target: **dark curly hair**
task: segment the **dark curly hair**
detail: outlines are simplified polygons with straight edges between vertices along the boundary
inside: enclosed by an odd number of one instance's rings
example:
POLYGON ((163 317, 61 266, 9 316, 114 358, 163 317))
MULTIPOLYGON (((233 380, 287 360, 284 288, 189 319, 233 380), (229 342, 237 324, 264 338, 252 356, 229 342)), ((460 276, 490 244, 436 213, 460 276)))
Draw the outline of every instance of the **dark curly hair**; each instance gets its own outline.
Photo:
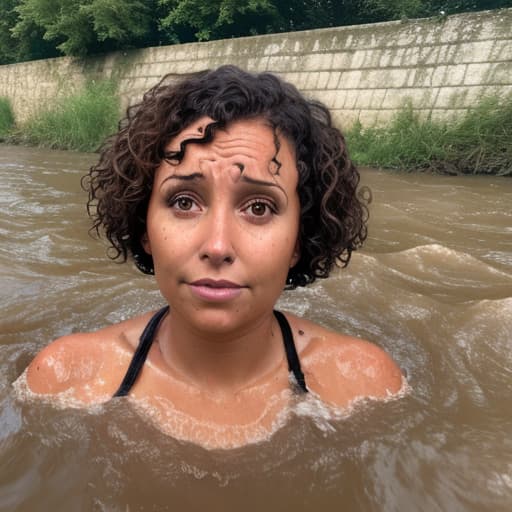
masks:
MULTIPOLYGON (((353 250, 359 248, 367 236, 367 200, 358 191, 359 173, 348 157, 344 137, 333 125, 328 109, 318 101, 307 99, 292 85, 269 73, 252 74, 233 66, 223 66, 215 70, 202 72, 177 81, 168 75, 146 93, 140 103, 128 108, 126 118, 120 122, 118 133, 111 137, 101 149, 98 163, 91 168, 83 183, 89 194, 87 208, 97 234, 103 231, 115 251, 110 257, 124 261, 130 253, 137 267, 144 273, 153 273, 153 259, 142 249, 141 240, 146 231, 146 215, 155 172, 163 160, 170 158, 165 149, 168 141, 204 115, 213 118, 215 127, 224 126, 235 120, 262 117, 269 123, 275 133, 287 138, 294 148, 299 177, 298 188, 301 209, 299 235, 300 259, 288 273, 287 289, 306 285, 318 279, 327 277, 335 264, 347 266, 353 250)), ((213 137, 213 130, 206 129, 204 138, 186 142, 205 142, 213 137)), ((182 151, 172 155, 173 160, 182 158, 186 148, 182 145, 182 151)), ((277 153, 279 139, 275 136, 277 153)))

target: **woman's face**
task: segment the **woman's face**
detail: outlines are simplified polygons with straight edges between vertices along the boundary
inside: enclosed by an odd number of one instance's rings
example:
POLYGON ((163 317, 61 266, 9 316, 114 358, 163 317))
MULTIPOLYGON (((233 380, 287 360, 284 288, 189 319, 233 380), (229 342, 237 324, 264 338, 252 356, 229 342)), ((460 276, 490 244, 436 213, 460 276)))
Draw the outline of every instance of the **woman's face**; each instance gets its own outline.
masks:
MULTIPOLYGON (((249 329, 271 311, 283 289, 289 269, 297 262, 299 255, 297 242, 300 208, 297 190, 298 176, 293 149, 287 140, 280 137, 278 154, 273 131, 262 118, 234 122, 222 130, 217 130, 212 142, 205 144, 188 144, 182 161, 174 166, 164 161, 156 172, 147 215, 147 233, 143 240, 143 247, 153 258, 157 282, 173 313, 203 331, 220 332, 249 329)), ((167 150, 178 150, 183 139, 202 138, 206 126, 213 121, 205 116, 168 142, 167 150)))

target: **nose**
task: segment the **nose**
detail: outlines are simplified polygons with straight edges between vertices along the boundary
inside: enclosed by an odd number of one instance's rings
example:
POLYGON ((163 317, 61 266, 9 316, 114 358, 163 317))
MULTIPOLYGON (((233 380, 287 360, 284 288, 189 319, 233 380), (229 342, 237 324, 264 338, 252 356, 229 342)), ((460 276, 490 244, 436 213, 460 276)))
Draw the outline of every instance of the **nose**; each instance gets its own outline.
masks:
POLYGON ((225 209, 220 208, 213 208, 208 212, 206 221, 203 226, 203 242, 200 249, 199 256, 202 261, 206 261, 216 267, 232 264, 235 260, 235 251, 233 245, 233 219, 230 219, 229 214, 225 209))

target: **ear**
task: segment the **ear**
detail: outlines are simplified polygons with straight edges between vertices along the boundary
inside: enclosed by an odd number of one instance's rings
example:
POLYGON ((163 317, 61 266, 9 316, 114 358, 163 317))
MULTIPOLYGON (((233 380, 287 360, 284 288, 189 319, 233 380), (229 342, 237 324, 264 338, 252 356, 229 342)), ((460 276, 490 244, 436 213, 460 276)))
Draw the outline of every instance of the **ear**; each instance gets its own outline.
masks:
POLYGON ((151 245, 146 231, 142 236, 140 240, 142 246, 145 252, 149 255, 153 254, 152 253, 151 249, 151 245))
POLYGON ((300 258, 301 253, 299 240, 297 239, 292 256, 290 262, 290 268, 294 267, 296 265, 300 258))

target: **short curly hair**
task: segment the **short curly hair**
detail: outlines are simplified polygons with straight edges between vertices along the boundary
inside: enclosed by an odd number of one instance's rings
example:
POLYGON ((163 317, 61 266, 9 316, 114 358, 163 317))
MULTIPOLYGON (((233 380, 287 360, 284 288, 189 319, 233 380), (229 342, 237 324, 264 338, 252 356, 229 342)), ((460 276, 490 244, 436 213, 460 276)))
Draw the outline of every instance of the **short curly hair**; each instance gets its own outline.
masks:
POLYGON ((201 117, 211 117, 217 126, 224 126, 236 120, 260 117, 268 122, 276 134, 286 137, 295 150, 300 204, 299 240, 300 258, 290 270, 287 279, 287 289, 312 283, 318 278, 326 278, 336 264, 346 267, 353 251, 360 247, 367 236, 368 200, 358 188, 360 177, 356 168, 348 157, 344 136, 333 124, 328 109, 320 102, 306 98, 291 84, 270 73, 253 74, 233 66, 223 66, 217 69, 202 72, 177 80, 168 74, 144 95, 141 102, 128 108, 126 117, 120 122, 118 133, 108 139, 100 151, 99 161, 84 178, 84 186, 89 194, 87 208, 93 222, 92 230, 100 235, 102 230, 114 249, 111 258, 125 261, 130 254, 141 272, 154 274, 153 258, 143 250, 141 240, 146 231, 146 216, 155 173, 161 162, 167 158, 166 147, 170 140, 201 117))

